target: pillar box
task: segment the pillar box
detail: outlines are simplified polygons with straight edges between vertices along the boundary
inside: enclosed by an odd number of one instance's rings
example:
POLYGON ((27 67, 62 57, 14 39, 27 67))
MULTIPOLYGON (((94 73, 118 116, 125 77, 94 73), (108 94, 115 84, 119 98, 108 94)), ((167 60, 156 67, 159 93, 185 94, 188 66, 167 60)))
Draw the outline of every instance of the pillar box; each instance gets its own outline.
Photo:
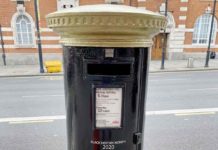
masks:
POLYGON ((64 74, 66 103, 68 146, 68 150, 143 150, 143 143, 145 112, 145 103, 149 58, 149 48, 152 44, 152 37, 166 26, 166 19, 162 16, 156 13, 127 6, 106 4, 104 5, 98 5, 82 6, 49 14, 47 17, 48 26, 58 33, 61 37, 60 41, 63 45, 64 74))

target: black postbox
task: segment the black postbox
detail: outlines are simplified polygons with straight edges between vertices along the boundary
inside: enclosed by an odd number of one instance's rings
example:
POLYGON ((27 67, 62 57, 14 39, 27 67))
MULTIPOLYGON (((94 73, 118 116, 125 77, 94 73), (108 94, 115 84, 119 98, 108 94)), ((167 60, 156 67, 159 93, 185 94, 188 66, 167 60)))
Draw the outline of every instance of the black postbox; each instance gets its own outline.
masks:
POLYGON ((109 5, 94 5, 90 6, 83 6, 60 12, 56 12, 47 16, 48 25, 61 35, 61 42, 64 46, 63 51, 65 88, 67 116, 68 150, 141 150, 143 146, 143 136, 145 113, 145 103, 147 79, 148 67, 150 57, 149 52, 149 48, 152 43, 152 38, 160 29, 165 27, 166 21, 163 16, 147 11, 141 10, 127 6, 109 5))

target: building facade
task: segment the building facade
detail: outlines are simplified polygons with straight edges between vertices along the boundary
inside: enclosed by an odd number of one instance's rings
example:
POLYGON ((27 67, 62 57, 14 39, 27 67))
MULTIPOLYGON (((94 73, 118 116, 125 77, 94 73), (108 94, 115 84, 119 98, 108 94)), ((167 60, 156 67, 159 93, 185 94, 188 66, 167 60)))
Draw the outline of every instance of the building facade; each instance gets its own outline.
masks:
MULTIPOLYGON (((212 17, 213 0, 168 0, 168 24, 167 29, 154 38, 154 44, 152 48, 151 57, 153 59, 160 59, 163 46, 163 38, 166 33, 167 36, 166 58, 170 60, 179 59, 185 59, 189 57, 205 58, 207 49, 212 17)), ((2 31, 7 64, 38 64, 38 53, 36 28, 35 23, 34 0, 0 0, 1 5, 0 12, 0 23, 2 27, 2 31)), ((119 2, 126 5, 130 5, 138 8, 139 9, 145 9, 165 14, 165 0, 51 0, 47 1, 43 0, 38 0, 39 9, 38 9, 39 21, 42 45, 43 57, 44 60, 61 59, 62 51, 59 41, 60 37, 47 27, 46 23, 45 16, 50 13, 58 10, 67 9, 80 5, 110 3, 109 2, 115 3, 119 2)), ((215 17, 213 28, 213 31, 211 43, 212 51, 218 51, 217 22, 217 18, 215 17)), ((0 57, 0 64, 3 64, 2 57, 0 57)), ((0 49, 0 54, 1 56, 2 49, 0 49)), ((216 11, 216 16, 218 15, 216 11)), ((1 44, 0 48, 2 48, 1 44)))

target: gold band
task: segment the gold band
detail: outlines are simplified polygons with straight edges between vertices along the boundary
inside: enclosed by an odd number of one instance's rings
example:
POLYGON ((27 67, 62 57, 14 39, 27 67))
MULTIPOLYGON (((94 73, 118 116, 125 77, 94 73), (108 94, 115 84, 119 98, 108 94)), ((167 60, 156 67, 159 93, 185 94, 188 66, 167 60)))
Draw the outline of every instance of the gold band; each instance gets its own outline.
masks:
POLYGON ((61 35, 61 43, 65 45, 72 46, 83 46, 106 47, 150 47, 152 44, 152 37, 157 34, 160 30, 165 28, 167 22, 164 16, 149 11, 139 10, 139 9, 127 6, 115 5, 91 5, 89 6, 82 6, 65 11, 56 12, 48 15, 47 18, 48 27, 52 28, 61 35))

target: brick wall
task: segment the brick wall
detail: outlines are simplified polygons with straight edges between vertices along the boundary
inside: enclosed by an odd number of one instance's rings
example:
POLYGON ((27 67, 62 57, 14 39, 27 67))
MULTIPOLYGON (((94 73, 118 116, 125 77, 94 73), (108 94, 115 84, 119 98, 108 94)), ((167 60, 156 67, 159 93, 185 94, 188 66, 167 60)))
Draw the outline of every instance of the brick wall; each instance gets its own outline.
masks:
MULTIPOLYGON (((199 17, 204 14, 207 7, 210 6, 212 9, 213 7, 213 1, 209 0, 189 0, 188 4, 188 8, 190 8, 187 13, 186 28, 189 29, 193 29, 195 24, 195 22, 197 19, 199 17)), ((185 47, 184 52, 193 52, 191 53, 205 52, 207 49, 207 44, 205 45, 199 46, 199 45, 195 47, 196 46, 191 46, 194 48, 186 48, 185 47)), ((193 31, 191 32, 186 32, 185 36, 185 40, 184 44, 189 46, 192 45, 193 31)), ((218 49, 217 48, 213 48, 213 45, 211 51, 217 51, 218 53, 218 49)), ((216 16, 218 16, 218 5, 216 8, 216 16)), ((218 42, 218 33, 216 36, 216 45, 218 42)))
MULTIPOLYGON (((37 45, 35 45, 35 48, 16 48, 14 45, 13 29, 11 26, 11 21, 13 16, 17 11, 17 6, 16 1, 6 0, 0 0, 1 5, 0 14, 0 22, 2 26, 4 43, 5 43, 5 47, 6 53, 36 53, 38 52, 37 45)), ((55 33, 48 29, 47 26, 45 16, 48 14, 57 10, 57 4, 56 0, 49 0, 49 4, 48 6, 48 1, 42 0, 39 1, 40 19, 39 23, 40 25, 41 30, 42 28, 41 34, 42 42, 43 52, 48 53, 61 53, 61 49, 59 43, 59 36, 55 33)), ((25 1, 25 10, 33 19, 35 24, 34 2, 35 1, 31 0, 29 1, 25 1)), ((35 35, 36 37, 36 32, 35 35)))
POLYGON ((15 11, 16 13, 16 3, 9 0, 0 0, 1 5, 0 14, 0 22, 3 27, 9 27, 11 23, 11 19, 14 13, 15 11))
MULTIPOLYGON (((204 52, 207 50, 206 46, 196 48, 192 43, 193 30, 194 24, 197 18, 204 13, 209 4, 211 8, 213 7, 212 0, 169 0, 169 5, 168 9, 172 14, 174 18, 175 22, 175 29, 173 34, 171 34, 175 36, 169 39, 170 46, 168 50, 174 52, 174 51, 185 52, 204 52), (184 37, 184 41, 183 39, 182 35, 184 37)), ((12 17, 16 12, 16 1, 8 0, 0 0, 1 7, 0 12, 0 22, 3 27, 3 34, 5 43, 6 53, 37 53, 37 47, 33 48, 18 48, 14 47, 13 31, 11 27, 11 21, 12 17)), ((59 39, 58 35, 47 28, 45 17, 48 14, 57 10, 57 0, 50 0, 48 1, 44 0, 40 0, 39 6, 40 12, 40 26, 41 30, 43 53, 61 53, 61 47, 59 44, 59 39)), ((159 12, 161 4, 165 2, 165 0, 132 0, 131 5, 137 7, 144 7, 149 10, 156 12, 159 12)), ((31 16, 35 21, 34 8, 34 0, 25 1, 26 12, 31 15, 31 16)), ((96 4, 100 4, 105 3, 105 0, 80 0, 80 5, 96 4)), ((130 0, 124 0, 125 6, 130 4, 130 0)), ((215 42, 218 43, 218 34, 215 42)), ((218 5, 216 15, 218 17, 218 5)), ((218 49, 215 50, 218 51, 218 49)))

